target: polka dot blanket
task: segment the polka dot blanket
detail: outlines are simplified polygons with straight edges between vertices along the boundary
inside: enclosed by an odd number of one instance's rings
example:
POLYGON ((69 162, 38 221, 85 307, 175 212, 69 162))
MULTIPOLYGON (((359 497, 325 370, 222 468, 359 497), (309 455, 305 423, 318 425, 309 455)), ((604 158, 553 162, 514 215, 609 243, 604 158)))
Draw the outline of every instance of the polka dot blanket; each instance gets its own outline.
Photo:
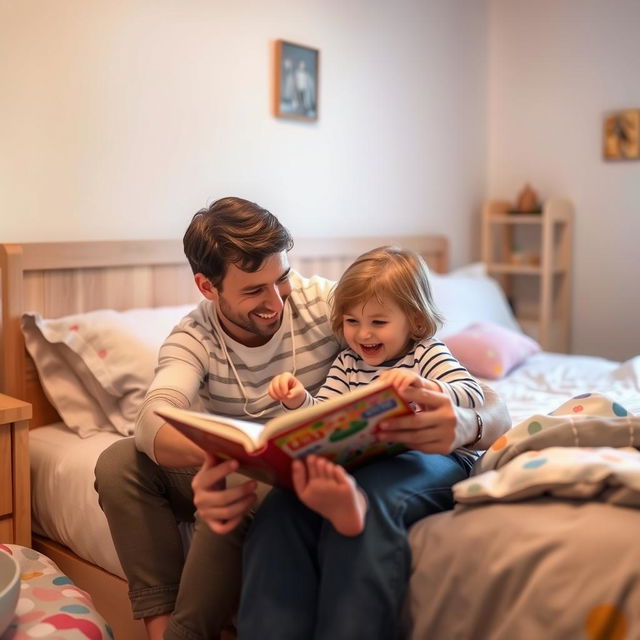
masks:
POLYGON ((0 553, 7 553, 17 560, 21 570, 21 590, 14 619, 2 636, 1 640, 31 640, 35 639, 58 640, 112 640, 113 635, 109 626, 95 609, 90 597, 86 592, 76 587, 68 577, 61 573, 57 566, 46 556, 26 547, 8 544, 0 544, 0 553))
POLYGON ((624 506, 640 507, 640 421, 640 416, 634 416, 616 401, 598 393, 589 393, 574 397, 547 415, 534 415, 522 422, 496 441, 477 463, 472 477, 453 486, 455 498, 459 503, 471 503, 520 500, 546 495, 565 498, 594 499, 624 506))

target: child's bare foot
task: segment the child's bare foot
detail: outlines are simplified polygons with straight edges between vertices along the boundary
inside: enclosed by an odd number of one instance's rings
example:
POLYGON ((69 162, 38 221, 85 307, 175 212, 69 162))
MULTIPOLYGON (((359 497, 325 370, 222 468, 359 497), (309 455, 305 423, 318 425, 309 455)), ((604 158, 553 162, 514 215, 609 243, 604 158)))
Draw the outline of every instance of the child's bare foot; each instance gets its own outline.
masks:
POLYGON ((367 501, 363 492, 356 484, 354 479, 344 469, 325 458, 311 455, 303 461, 297 460, 293 462, 292 477, 295 490, 298 496, 303 503, 330 521, 338 532, 346 536, 355 536, 361 533, 364 528, 365 517, 367 509, 367 501))

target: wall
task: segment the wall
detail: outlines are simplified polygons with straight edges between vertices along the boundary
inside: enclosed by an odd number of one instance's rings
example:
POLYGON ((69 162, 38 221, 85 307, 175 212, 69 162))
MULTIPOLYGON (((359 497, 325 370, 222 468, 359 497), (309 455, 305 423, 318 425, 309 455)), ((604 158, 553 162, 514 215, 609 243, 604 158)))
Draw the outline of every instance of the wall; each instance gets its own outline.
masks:
POLYGON ((352 235, 433 231, 452 237, 454 266, 477 256, 478 214, 483 197, 512 197, 530 179, 543 197, 565 194, 575 202, 576 216, 573 349, 623 360, 640 351, 637 238, 640 230, 640 163, 606 163, 601 160, 601 123, 605 111, 640 105, 640 86, 634 81, 640 46, 635 27, 640 17, 638 0, 491 0, 490 11, 485 0, 340 0, 259 1, 179 0, 0 0, 0 219, 0 241, 82 240, 180 236, 194 210, 225 194, 244 195, 268 206, 298 235, 352 235), (278 120, 270 116, 271 44, 278 37, 321 48, 320 120, 314 125, 278 120))
POLYGON ((638 281, 640 274, 640 162, 606 162, 602 160, 602 120, 606 112, 632 107, 640 108, 640 85, 637 81, 640 40, 636 29, 640 19, 640 3, 636 0, 536 0, 492 0, 490 19, 489 140, 489 195, 512 199, 526 181, 530 181, 543 198, 559 194, 571 198, 575 207, 573 322, 573 351, 624 360, 640 352, 640 301, 638 281))
POLYGON ((10 62, 0 67, 0 93, 3 97, 0 137, 0 241, 84 240, 181 236, 194 210, 224 195, 242 195, 269 207, 298 235, 373 235, 383 233, 443 232, 453 237, 453 264, 467 261, 476 247, 469 230, 484 193, 486 144, 487 4, 476 0, 403 0, 393 3, 382 0, 287 0, 223 2, 219 0, 0 0, 0 58, 10 62), (270 115, 272 41, 279 37, 321 49, 320 120, 313 125, 277 119, 270 115))

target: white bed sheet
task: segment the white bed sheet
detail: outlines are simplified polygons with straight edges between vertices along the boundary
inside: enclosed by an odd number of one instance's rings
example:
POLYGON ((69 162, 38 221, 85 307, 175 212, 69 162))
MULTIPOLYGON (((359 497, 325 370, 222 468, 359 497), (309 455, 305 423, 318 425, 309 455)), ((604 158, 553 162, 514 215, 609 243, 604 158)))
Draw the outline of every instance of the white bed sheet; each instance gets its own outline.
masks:
MULTIPOLYGON (((105 516, 98 505, 97 495, 93 487, 95 463, 101 451, 123 436, 115 433, 102 432, 82 439, 59 423, 33 430, 30 436, 31 450, 32 502, 34 530, 65 545, 81 557, 119 576, 124 576, 110 536, 105 516)), ((595 357, 541 353, 529 358, 526 363, 503 380, 487 381, 506 401, 515 425, 533 413, 548 413, 569 398, 582 393, 598 391, 614 398, 632 413, 640 414, 640 355, 623 364, 595 357)))
POLYGON ((106 518, 99 506, 97 493, 94 489, 94 470, 97 459, 101 452, 123 436, 115 433, 102 432, 83 438, 66 428, 62 422, 35 429, 30 432, 31 481, 33 530, 68 547, 79 556, 117 575, 124 577, 110 534, 106 518))
POLYGON ((615 399, 631 413, 640 414, 640 355, 622 363, 596 357, 542 352, 528 358, 525 363, 500 380, 484 380, 487 384, 497 391, 507 404, 514 425, 535 413, 547 413, 555 409, 568 399, 577 395, 596 391, 607 395, 615 399))

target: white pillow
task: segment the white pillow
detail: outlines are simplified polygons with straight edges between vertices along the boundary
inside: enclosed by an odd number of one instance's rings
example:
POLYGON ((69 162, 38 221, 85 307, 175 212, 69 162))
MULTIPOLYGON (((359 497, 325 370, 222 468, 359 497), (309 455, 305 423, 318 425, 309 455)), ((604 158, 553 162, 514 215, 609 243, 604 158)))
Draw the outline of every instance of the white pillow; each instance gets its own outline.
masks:
POLYGON ((457 268, 451 271, 446 275, 450 276, 456 276, 480 278, 489 277, 487 271, 485 262, 473 262, 475 263, 470 263, 457 268))
POLYGON ((461 331, 471 324, 478 322, 489 322, 520 333, 523 333, 512 312, 502 288, 494 279, 488 276, 482 263, 474 263, 445 275, 434 273, 429 274, 435 304, 444 317, 444 325, 438 333, 438 337, 442 338, 461 331))
POLYGON ((43 319, 39 314, 27 313, 22 316, 22 328, 27 349, 34 361, 44 390, 68 428, 85 437, 101 430, 116 431, 124 435, 131 435, 138 408, 153 377, 161 344, 179 320, 193 309, 193 305, 124 311, 101 310, 54 319, 43 319))

